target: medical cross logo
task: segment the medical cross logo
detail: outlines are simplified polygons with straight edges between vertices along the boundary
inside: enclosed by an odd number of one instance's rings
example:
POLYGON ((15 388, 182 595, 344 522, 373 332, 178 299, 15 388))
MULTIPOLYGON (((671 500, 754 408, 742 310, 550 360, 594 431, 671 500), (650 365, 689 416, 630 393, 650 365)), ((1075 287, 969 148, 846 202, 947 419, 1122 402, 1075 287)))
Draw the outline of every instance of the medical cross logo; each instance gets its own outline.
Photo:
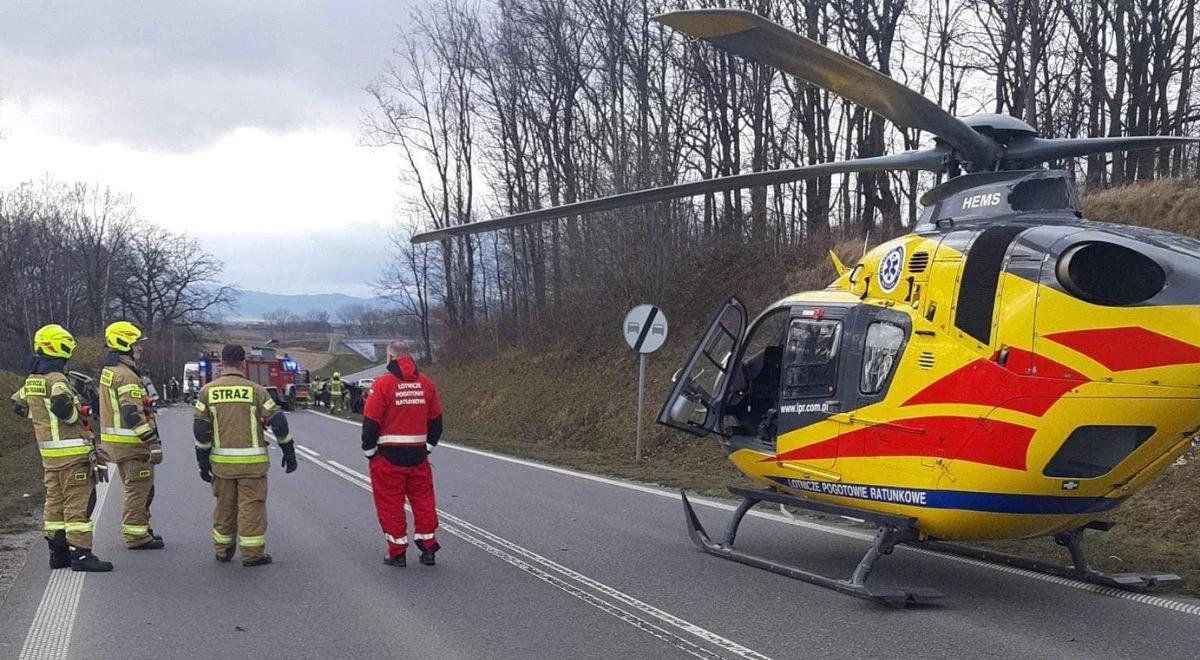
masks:
POLYGON ((904 246, 900 245, 890 250, 881 260, 878 269, 878 280, 881 288, 886 294, 894 291, 900 280, 903 269, 905 252, 904 246))

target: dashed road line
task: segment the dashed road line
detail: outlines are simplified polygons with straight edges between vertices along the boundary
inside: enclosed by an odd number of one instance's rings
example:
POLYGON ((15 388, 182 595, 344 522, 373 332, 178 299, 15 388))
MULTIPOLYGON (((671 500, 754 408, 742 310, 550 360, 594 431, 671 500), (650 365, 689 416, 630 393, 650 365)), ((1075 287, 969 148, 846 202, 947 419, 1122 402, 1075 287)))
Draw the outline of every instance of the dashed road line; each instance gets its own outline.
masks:
MULTIPOLYGON (((903 550, 1006 573, 1110 597, 1192 615, 1200 616, 1200 604, 1151 594, 1132 592, 1108 586, 1094 584, 1071 578, 1047 574, 1012 566, 939 552, 915 546, 899 546, 903 550)), ((549 472, 671 499, 679 500, 679 492, 601 476, 513 457, 450 443, 441 442, 437 446, 549 472)), ((860 531, 836 527, 753 508, 747 515, 754 517, 857 540, 870 541, 875 536, 860 531)), ((728 511, 736 511, 736 505, 708 498, 688 497, 693 504, 728 511)), ((309 409, 312 414, 342 423, 358 426, 356 422, 309 409)))
MULTIPOLYGON (((666 629, 652 621, 625 610, 601 596, 605 596, 733 655, 750 660, 770 660, 766 656, 648 604, 618 590, 563 566, 514 543, 439 509, 439 516, 450 524, 441 524, 439 528, 477 547, 521 570, 695 657, 702 658, 721 658, 722 656, 666 629), (594 590, 599 594, 588 592, 570 580, 594 590)), ((305 458, 333 474, 369 492, 371 487, 367 476, 332 460, 319 460, 304 454, 305 458)))

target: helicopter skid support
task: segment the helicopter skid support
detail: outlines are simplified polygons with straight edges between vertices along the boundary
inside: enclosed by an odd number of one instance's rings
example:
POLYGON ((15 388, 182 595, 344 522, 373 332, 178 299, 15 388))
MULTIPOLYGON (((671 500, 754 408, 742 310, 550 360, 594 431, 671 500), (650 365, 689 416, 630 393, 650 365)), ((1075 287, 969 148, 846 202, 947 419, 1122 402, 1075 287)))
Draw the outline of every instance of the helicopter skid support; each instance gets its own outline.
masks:
POLYGON ((1078 529, 1054 535, 1056 543, 1067 548, 1072 558, 1072 565, 1060 565, 1002 552, 977 547, 942 541, 928 541, 920 545, 933 551, 1016 567, 1032 571, 1135 592, 1145 592, 1167 583, 1181 580, 1178 575, 1167 573, 1104 573, 1091 568, 1082 550, 1082 534, 1087 529, 1106 531, 1110 528, 1110 524, 1096 521, 1078 529))
MULTIPOLYGON (((681 493, 690 537, 695 544, 706 553, 803 581, 846 594, 899 608, 924 603, 942 597, 942 593, 929 589, 873 589, 865 583, 879 558, 890 553, 897 544, 916 540, 917 534, 913 519, 882 515, 872 521, 878 524, 878 531, 874 541, 848 579, 838 579, 807 571, 797 567, 739 551, 733 547, 738 528, 749 510, 763 500, 842 515, 841 507, 812 502, 770 491, 759 491, 730 487, 730 492, 744 497, 720 542, 712 541, 699 520, 685 493, 681 493)), ((846 510, 846 515, 862 516, 862 512, 846 510)))

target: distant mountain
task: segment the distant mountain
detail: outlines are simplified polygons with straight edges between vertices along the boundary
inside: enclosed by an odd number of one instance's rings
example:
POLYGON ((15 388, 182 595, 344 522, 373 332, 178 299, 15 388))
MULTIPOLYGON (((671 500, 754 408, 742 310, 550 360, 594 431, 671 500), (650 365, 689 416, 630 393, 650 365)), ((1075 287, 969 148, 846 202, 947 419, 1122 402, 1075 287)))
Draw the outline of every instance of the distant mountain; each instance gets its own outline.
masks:
POLYGON ((349 305, 365 305, 371 307, 385 307, 387 302, 377 299, 357 297, 339 293, 286 295, 254 291, 242 291, 236 306, 224 314, 227 319, 235 321, 249 321, 262 320, 268 313, 281 309, 286 309, 295 314, 302 317, 314 311, 326 311, 336 318, 339 309, 349 305))

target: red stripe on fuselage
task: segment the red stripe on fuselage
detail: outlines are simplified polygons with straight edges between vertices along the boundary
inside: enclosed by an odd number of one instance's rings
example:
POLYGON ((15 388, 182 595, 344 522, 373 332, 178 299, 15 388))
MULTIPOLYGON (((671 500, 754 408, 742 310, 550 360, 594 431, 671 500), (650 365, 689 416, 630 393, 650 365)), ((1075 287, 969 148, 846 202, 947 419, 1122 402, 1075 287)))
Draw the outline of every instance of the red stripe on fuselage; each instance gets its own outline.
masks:
POLYGON ((1027 451, 1036 429, 1000 421, 965 417, 924 417, 898 420, 893 424, 880 424, 847 432, 840 436, 788 451, 761 461, 799 461, 844 458, 916 456, 959 460, 1011 469, 1025 470, 1027 451))
POLYGON ((1165 366, 1200 363, 1200 347, 1139 327, 1120 327, 1069 331, 1045 335, 1046 338, 1084 355, 1113 371, 1123 371, 1165 366))
POLYGON ((1001 367, 995 360, 977 359, 934 382, 904 402, 903 406, 930 404, 966 404, 1005 408, 1037 416, 1041 416, 1066 393, 1088 378, 1060 363, 1021 349, 1010 348, 1006 365, 1001 367))

